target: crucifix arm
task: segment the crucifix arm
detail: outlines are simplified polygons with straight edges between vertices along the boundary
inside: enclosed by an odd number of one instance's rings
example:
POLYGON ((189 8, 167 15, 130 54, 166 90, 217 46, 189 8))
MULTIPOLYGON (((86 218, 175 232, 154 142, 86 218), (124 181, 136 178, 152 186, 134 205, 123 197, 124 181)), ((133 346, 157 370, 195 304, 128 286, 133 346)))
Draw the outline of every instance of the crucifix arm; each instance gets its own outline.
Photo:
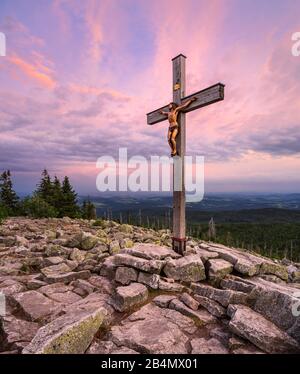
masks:
MULTIPOLYGON (((190 101, 192 97, 196 97, 198 99, 188 104, 190 106, 182 108, 184 104, 180 105, 181 110, 185 113, 187 113, 195 110, 209 105, 215 103, 224 99, 224 84, 218 83, 214 85, 203 90, 197 92, 182 99, 182 103, 186 103, 190 101)), ((166 116, 161 114, 160 111, 167 113, 168 109, 168 105, 155 110, 147 114, 147 121, 148 125, 153 125, 167 119, 166 116)))
POLYGON ((178 112, 185 109, 186 108, 193 102, 197 100, 197 99, 198 98, 194 97, 190 99, 181 105, 176 108, 177 113, 178 112))
POLYGON ((166 112, 162 110, 160 110, 159 113, 163 115, 168 115, 168 112, 166 112))

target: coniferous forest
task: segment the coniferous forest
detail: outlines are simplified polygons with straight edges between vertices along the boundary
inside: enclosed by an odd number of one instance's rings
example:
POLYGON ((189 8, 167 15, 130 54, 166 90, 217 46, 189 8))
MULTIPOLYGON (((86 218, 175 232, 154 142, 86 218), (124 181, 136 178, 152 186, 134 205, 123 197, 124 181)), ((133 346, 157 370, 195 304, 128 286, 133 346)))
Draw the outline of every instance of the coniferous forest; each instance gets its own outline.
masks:
POLYGON ((84 200, 80 206, 78 203, 77 194, 71 184, 69 179, 66 175, 61 182, 57 176, 52 179, 47 170, 43 171, 39 182, 35 190, 31 196, 20 199, 14 190, 10 171, 6 170, 0 176, 0 220, 10 216, 26 216, 34 218, 42 218, 51 217, 60 218, 64 217, 92 219, 96 217, 96 211, 94 206, 90 200, 84 200))

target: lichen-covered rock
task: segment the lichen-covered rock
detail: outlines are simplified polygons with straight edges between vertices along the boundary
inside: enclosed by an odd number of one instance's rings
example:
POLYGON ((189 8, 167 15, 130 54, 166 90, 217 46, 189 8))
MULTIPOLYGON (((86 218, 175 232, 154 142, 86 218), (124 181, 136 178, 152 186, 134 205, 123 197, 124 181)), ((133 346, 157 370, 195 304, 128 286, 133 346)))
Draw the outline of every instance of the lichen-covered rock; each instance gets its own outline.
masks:
POLYGON ((77 249, 79 248, 74 248, 71 253, 70 255, 70 259, 79 262, 77 263, 81 263, 85 260, 86 256, 87 253, 84 251, 77 249))
POLYGON ((133 231, 133 227, 127 224, 123 224, 119 226, 119 230, 122 232, 127 233, 132 233, 133 231))
POLYGON ((125 238, 122 240, 122 244, 121 248, 126 248, 128 249, 133 247, 134 246, 134 242, 131 239, 125 238))
POLYGON ((62 256, 66 253, 65 249, 61 246, 57 244, 51 244, 53 245, 48 245, 45 251, 45 253, 48 257, 53 256, 62 256))
POLYGON ((89 233, 83 232, 81 237, 80 244, 82 250, 90 250, 96 246, 96 245, 99 241, 98 237, 93 235, 89 233))
POLYGON ((188 282, 195 282, 203 280, 206 278, 205 273, 205 269, 203 264, 199 256, 195 255, 190 255, 177 259, 172 259, 167 262, 163 270, 166 275, 174 280, 178 280, 188 282))
POLYGON ((208 269, 208 275, 210 280, 215 281, 220 280, 225 277, 225 275, 231 273, 233 269, 233 265, 227 261, 226 261, 222 259, 211 259, 207 261, 206 265, 208 269))
POLYGON ((288 280, 288 272, 287 268, 283 266, 272 261, 265 260, 262 264, 260 270, 260 274, 269 274, 274 275, 286 281, 288 280))
POLYGON ((90 344, 94 336, 101 326, 107 313, 106 308, 102 306, 91 312, 85 311, 70 313, 62 316, 58 318, 41 328, 39 330, 31 342, 22 352, 26 354, 80 354, 84 353, 90 344))
POLYGON ((109 251, 111 255, 112 253, 112 255, 120 252, 120 245, 118 240, 114 240, 110 242, 109 247, 109 251))

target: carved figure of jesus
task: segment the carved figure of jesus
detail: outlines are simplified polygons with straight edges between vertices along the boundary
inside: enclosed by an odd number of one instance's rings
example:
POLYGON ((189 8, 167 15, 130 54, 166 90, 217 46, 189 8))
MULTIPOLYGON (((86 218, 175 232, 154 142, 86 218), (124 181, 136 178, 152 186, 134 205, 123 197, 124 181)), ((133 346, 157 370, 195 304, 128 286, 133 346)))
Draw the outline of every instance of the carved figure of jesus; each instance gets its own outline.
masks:
POLYGON ((191 99, 179 106, 175 103, 171 102, 168 107, 169 108, 169 112, 160 111, 161 114, 164 115, 168 116, 169 125, 167 139, 168 137, 168 142, 171 149, 171 157, 173 157, 177 155, 176 138, 179 132, 180 131, 178 121, 177 123, 177 118, 180 111, 188 107, 193 101, 198 100, 196 99, 198 98, 195 97, 191 98, 191 99))

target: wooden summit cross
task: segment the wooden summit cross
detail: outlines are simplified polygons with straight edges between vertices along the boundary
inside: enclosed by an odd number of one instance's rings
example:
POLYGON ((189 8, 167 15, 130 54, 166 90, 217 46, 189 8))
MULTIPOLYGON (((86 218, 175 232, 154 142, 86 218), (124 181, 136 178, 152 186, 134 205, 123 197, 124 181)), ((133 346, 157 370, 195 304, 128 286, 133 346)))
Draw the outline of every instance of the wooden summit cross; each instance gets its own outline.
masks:
MULTIPOLYGON (((186 82, 185 63, 186 57, 181 54, 172 59, 173 67, 173 85, 172 89, 173 95, 173 102, 180 106, 193 97, 198 98, 187 107, 179 112, 177 120, 179 127, 179 132, 176 140, 177 144, 178 156, 174 156, 174 161, 178 158, 181 160, 179 169, 179 182, 174 179, 175 165, 178 168, 178 163, 174 162, 173 170, 173 233, 172 240, 173 250, 182 255, 184 254, 186 247, 186 229, 185 206, 184 159, 186 147, 186 124, 185 113, 192 111, 211 104, 215 103, 224 99, 224 84, 218 83, 212 86, 185 97, 185 86, 186 82), (181 188, 174 188, 179 183, 181 188)), ((153 125, 167 119, 166 115, 162 114, 161 111, 168 112, 168 105, 167 105, 147 114, 147 125, 153 125)), ((176 170, 178 178, 178 169, 176 170)))

